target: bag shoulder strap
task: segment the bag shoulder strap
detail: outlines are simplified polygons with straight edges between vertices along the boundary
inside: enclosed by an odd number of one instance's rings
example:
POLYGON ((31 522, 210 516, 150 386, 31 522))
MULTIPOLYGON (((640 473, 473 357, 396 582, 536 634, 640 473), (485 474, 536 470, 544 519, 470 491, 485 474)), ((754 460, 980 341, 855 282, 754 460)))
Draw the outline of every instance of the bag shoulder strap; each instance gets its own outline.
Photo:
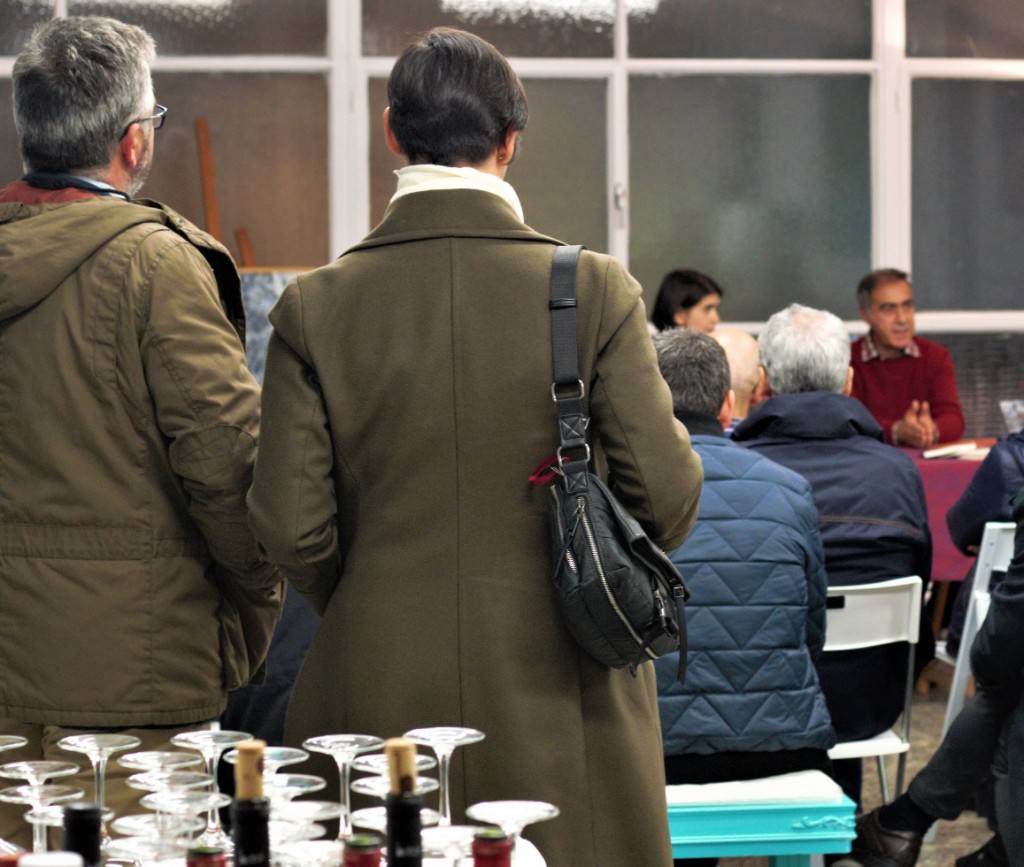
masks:
POLYGON ((585 388, 580 376, 578 364, 576 278, 578 261, 582 245, 557 246, 552 263, 549 307, 551 320, 552 366, 553 375, 551 395, 557 407, 559 438, 557 461, 561 466, 566 486, 568 490, 585 490, 590 452, 586 439, 588 421, 583 402, 585 388))

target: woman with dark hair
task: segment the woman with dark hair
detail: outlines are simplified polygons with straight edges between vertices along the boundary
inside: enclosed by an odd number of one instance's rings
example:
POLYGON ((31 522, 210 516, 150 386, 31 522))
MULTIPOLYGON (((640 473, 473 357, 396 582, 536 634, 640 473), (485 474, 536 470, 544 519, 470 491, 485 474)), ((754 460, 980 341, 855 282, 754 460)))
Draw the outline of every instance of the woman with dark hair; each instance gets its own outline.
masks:
POLYGON ((674 327, 686 327, 694 330, 712 333, 719 322, 719 308, 724 292, 720 285, 710 276, 691 269, 677 269, 666 274, 660 286, 652 316, 652 323, 659 332, 674 327))
MULTIPOLYGON (((559 444, 557 417, 551 398, 550 269, 557 241, 526 226, 515 190, 504 179, 528 114, 522 84, 496 48, 466 32, 437 28, 405 50, 391 72, 383 128, 389 147, 408 161, 380 226, 333 264, 297 278, 275 308, 265 378, 261 440, 250 504, 253 529, 269 553, 323 617, 295 687, 285 737, 293 745, 314 734, 353 732, 391 736, 419 726, 468 726, 485 732, 486 740, 457 751, 451 775, 453 814, 459 822, 466 805, 483 800, 534 799, 553 802, 562 815, 526 830, 552 867, 666 867, 671 864, 654 670, 608 670, 580 651, 561 621, 552 594, 546 489, 529 484, 528 475, 559 444)), ((606 455, 609 480, 625 505, 664 549, 677 546, 695 519, 702 470, 683 427, 673 422, 671 397, 656 365, 638 285, 612 257, 583 251, 577 281, 579 364, 591 421, 587 436, 606 455)))

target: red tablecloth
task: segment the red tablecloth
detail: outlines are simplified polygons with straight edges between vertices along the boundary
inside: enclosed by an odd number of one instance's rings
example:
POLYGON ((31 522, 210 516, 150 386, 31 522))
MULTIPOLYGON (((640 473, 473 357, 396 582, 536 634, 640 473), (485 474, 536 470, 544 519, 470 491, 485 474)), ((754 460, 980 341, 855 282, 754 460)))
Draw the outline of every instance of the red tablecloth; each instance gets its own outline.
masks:
POLYGON ((923 459, 919 451, 906 449, 921 472, 928 512, 928 517, 933 543, 932 580, 937 581, 958 582, 963 580, 974 558, 962 555, 953 544, 946 525, 946 514, 963 493, 980 465, 979 461, 953 458, 923 459))

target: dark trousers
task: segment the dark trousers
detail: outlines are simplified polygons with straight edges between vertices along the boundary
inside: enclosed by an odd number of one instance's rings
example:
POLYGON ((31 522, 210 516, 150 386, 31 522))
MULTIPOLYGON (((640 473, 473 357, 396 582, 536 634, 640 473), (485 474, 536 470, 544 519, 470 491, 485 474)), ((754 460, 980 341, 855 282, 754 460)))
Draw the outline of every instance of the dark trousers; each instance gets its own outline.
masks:
POLYGON ((1004 702, 997 701, 991 694, 982 689, 971 699, 967 701, 929 761, 909 784, 908 793, 913 802, 929 815, 948 820, 954 819, 971 804, 973 795, 991 779, 993 762, 1009 710, 1004 702))

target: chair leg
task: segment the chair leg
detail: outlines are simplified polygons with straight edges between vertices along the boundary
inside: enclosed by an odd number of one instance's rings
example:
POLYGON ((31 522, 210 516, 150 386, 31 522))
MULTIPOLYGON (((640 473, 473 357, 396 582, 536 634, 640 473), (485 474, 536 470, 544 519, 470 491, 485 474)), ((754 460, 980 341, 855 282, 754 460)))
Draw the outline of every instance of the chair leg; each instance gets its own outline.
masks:
POLYGON ((895 792, 895 796, 898 797, 902 794, 904 790, 906 766, 908 753, 903 753, 899 754, 897 764, 897 771, 895 792))
POLYGON ((881 792, 882 802, 887 804, 890 800, 890 795, 885 765, 885 761, 883 756, 876 756, 876 760, 879 777, 879 781, 881 792))

